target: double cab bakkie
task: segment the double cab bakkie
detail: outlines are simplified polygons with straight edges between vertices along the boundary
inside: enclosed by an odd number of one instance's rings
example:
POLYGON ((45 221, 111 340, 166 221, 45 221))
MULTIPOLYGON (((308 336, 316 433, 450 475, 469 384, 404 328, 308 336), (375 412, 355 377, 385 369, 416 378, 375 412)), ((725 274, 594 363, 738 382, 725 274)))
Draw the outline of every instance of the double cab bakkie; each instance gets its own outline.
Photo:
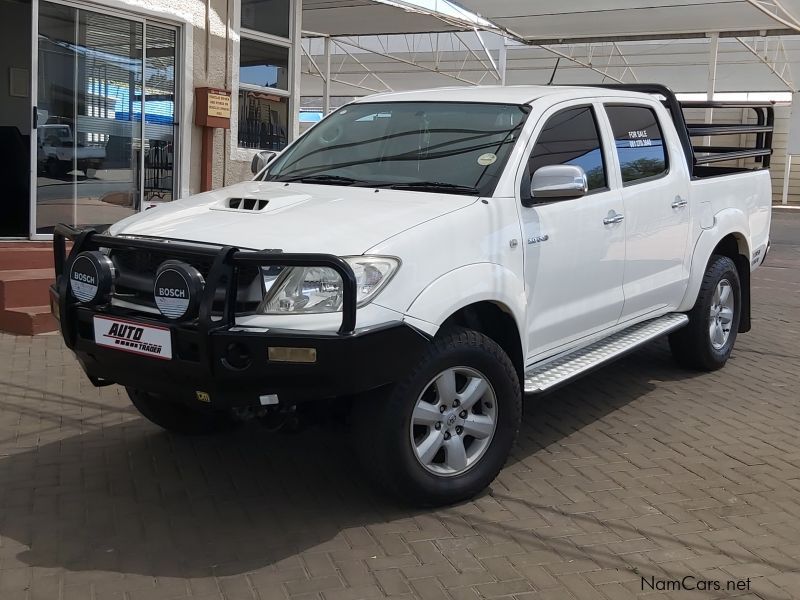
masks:
POLYGON ((375 95, 354 101, 328 116, 280 153, 267 152, 254 157, 254 180, 178 200, 125 219, 103 232, 60 225, 54 234, 57 280, 50 297, 65 340, 93 384, 122 384, 141 414, 167 430, 190 434, 214 432, 249 417, 276 419, 325 404, 345 408, 364 467, 378 483, 410 504, 441 505, 469 498, 488 486, 506 461, 520 426, 524 396, 545 393, 665 334, 675 359, 681 366, 708 371, 724 366, 738 334, 751 329, 750 276, 768 254, 771 205, 769 166, 773 115, 770 104, 736 104, 746 123, 687 123, 685 112, 730 107, 715 102, 683 104, 663 85, 597 87, 522 86, 439 89, 375 95))

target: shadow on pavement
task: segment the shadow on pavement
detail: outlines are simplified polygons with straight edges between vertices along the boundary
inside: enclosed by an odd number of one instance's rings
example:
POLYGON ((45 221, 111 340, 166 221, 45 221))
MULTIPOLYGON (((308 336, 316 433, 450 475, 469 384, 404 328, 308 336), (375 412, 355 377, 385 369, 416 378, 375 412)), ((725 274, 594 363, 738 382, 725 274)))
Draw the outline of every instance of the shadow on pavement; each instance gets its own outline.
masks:
MULTIPOLYGON (((165 434, 139 417, 126 422, 50 443, 0 459, 0 541, 6 537, 31 548, 17 555, 17 560, 31 566, 64 568, 73 571, 100 570, 156 576, 194 577, 237 574, 261 568, 311 548, 352 551, 353 546, 339 533, 344 529, 397 520, 427 513, 404 508, 377 493, 365 482, 348 441, 348 428, 333 424, 292 435, 270 435, 255 423, 229 435, 190 439, 165 434)), ((547 447, 622 408, 653 389, 652 380, 685 379, 693 376, 675 366, 662 342, 548 396, 527 403, 522 431, 508 468, 520 468, 517 463, 548 452, 547 447)), ((375 544, 361 548, 366 555, 380 555, 384 551, 375 544)))

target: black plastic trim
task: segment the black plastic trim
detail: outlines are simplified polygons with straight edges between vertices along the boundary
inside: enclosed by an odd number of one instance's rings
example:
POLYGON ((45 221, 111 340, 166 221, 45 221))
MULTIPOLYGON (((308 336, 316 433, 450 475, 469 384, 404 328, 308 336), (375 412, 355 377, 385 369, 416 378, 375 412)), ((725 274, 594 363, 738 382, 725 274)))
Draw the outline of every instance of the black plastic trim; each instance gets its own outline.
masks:
POLYGON ((333 331, 307 331, 280 329, 218 328, 204 333, 187 323, 173 322, 168 324, 152 315, 145 316, 117 307, 71 306, 66 316, 74 333, 72 349, 90 380, 96 386, 114 383, 157 394, 187 403, 198 403, 197 392, 209 394, 212 408, 225 409, 240 406, 258 406, 262 395, 277 394, 282 405, 312 400, 349 396, 379 388, 396 382, 411 372, 432 340, 429 336, 407 324, 398 322, 358 329, 346 336, 333 331), (93 319, 95 315, 131 320, 143 325, 168 326, 171 333, 173 356, 171 360, 161 360, 99 345, 94 342, 93 319), (311 363, 271 362, 269 358, 269 347, 314 348, 317 359, 311 363), (244 356, 248 359, 236 365, 227 360, 232 344, 236 344, 236 358, 244 356))

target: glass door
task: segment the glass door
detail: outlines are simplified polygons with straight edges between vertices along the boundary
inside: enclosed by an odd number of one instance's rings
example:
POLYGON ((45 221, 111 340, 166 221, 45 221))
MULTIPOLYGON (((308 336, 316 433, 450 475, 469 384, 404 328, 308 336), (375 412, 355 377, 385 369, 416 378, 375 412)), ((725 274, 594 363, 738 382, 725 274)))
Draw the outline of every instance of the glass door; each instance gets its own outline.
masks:
POLYGON ((146 28, 145 79, 144 112, 144 135, 145 141, 143 191, 144 208, 154 203, 172 200, 175 187, 174 166, 176 162, 176 83, 177 53, 177 30, 158 26, 148 22, 146 28))
POLYGON ((38 70, 36 82, 36 173, 35 234, 51 234, 56 224, 103 227, 141 210, 144 201, 172 199, 174 190, 175 88, 177 30, 146 23, 144 19, 137 20, 42 0, 38 12, 38 70))

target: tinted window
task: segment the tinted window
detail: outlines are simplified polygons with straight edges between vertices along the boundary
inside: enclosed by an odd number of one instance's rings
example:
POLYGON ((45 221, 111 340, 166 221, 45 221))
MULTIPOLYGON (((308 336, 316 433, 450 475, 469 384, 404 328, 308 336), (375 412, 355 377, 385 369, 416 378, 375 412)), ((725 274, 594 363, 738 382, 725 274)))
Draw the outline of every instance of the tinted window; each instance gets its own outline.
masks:
POLYGON ((607 106, 606 109, 611 125, 621 169, 623 183, 629 183, 644 179, 659 176, 667 171, 667 158, 657 117, 651 108, 640 106, 607 106))
POLYGON ((266 175, 267 180, 288 181, 313 178, 328 185, 351 185, 486 196, 491 195, 522 129, 529 109, 519 105, 445 102, 353 103, 342 108, 313 127, 273 163, 266 175))
POLYGON ((240 83, 244 84, 288 90, 288 72, 289 48, 277 46, 243 38, 240 43, 240 83))
POLYGON ((590 191, 606 187, 606 178, 599 134, 592 107, 577 107, 564 110, 551 117, 539 135, 528 163, 530 176, 541 166, 566 164, 579 166, 583 168, 587 175, 590 191))
POLYGON ((241 0, 241 27, 286 38, 289 38, 289 20, 290 0, 241 0))

